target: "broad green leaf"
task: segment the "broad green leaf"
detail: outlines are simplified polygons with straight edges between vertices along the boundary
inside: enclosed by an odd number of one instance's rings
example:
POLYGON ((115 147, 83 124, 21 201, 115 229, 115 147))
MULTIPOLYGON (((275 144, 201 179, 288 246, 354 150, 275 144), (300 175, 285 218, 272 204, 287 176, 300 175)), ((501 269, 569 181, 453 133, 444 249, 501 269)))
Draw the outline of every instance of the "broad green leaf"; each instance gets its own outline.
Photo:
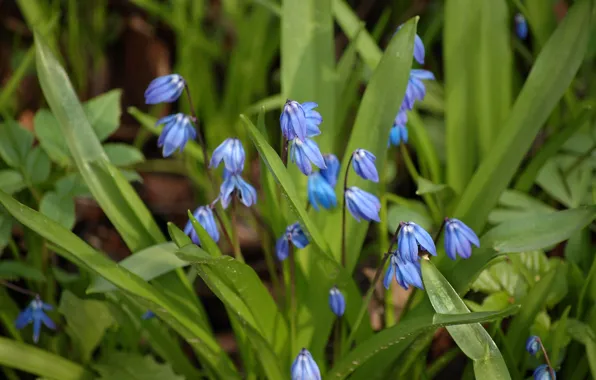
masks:
POLYGON ((168 231, 170 236, 172 240, 178 247, 179 248, 181 248, 187 245, 193 244, 190 238, 180 229, 174 224, 170 222, 169 221, 167 225, 168 227, 168 231))
POLYGON ((107 143, 102 146, 111 163, 118 167, 127 166, 131 166, 144 161, 144 156, 141 151, 134 147, 127 144, 121 143, 107 143))
POLYGON ((37 268, 34 267, 27 263, 19 261, 13 260, 5 260, 0 261, 0 278, 7 280, 13 280, 24 279, 34 281, 44 282, 46 278, 42 272, 37 268))
POLYGON ((117 89, 100 95, 90 100, 83 104, 83 108, 88 120, 92 127, 95 134, 100 141, 106 140, 118 127, 120 123, 121 109, 121 90, 117 89))
POLYGON ((388 226, 389 230, 388 233, 394 233, 399 225, 400 222, 412 221, 416 223, 427 230, 431 229, 433 224, 431 216, 430 216, 426 207, 422 202, 412 201, 410 204, 394 205, 389 206, 388 215, 388 226))
POLYGON ((195 218, 191 211, 189 209, 188 215, 193 227, 196 232, 200 242, 201 242, 200 246, 207 252, 213 256, 218 257, 223 256, 217 244, 211 237, 203 227, 195 218))
POLYGON ((94 351, 101 341, 107 329, 114 324, 114 320, 110 311, 109 306, 106 302, 97 300, 87 300, 81 299, 67 290, 62 292, 58 311, 63 315, 66 320, 66 332, 74 342, 79 359, 84 363, 89 362, 94 351))
MULTIPOLYGON (((510 375, 504 360, 498 348, 488 333, 479 322, 460 326, 446 326, 449 333, 459 347, 474 363, 474 372, 477 379, 511 379, 510 375)), ((433 264, 427 260, 422 260, 421 267, 425 290, 435 310, 440 313, 469 313, 468 308, 451 285, 433 264)))
POLYGON ((72 229, 75 223, 75 204, 73 198, 69 195, 63 195, 52 191, 45 193, 40 203, 39 211, 68 229, 72 229))
POLYGON ((77 380, 94 379, 93 373, 78 364, 62 357, 31 345, 15 341, 4 337, 0 337, 0 364, 7 367, 16 369, 39 376, 43 376, 52 379, 77 380))
POLYGON ((60 125, 52 113, 46 109, 40 109, 36 114, 34 118, 34 125, 35 133, 41 146, 48 155, 54 162, 63 167, 70 165, 72 161, 67 144, 60 132, 60 125))
POLYGON ((501 195, 499 199, 499 206, 491 211, 488 217, 489 223, 494 224, 499 224, 522 218, 528 218, 556 211, 556 209, 525 193, 515 190, 505 190, 501 195))
POLYGON ((80 174, 76 173, 71 173, 57 180, 54 185, 57 193, 64 196, 68 195, 72 197, 82 196, 86 196, 90 197, 89 190, 83 179, 80 174))
POLYGON ((7 120, 0 124, 0 136, 3 136, 0 140, 0 156, 10 167, 18 168, 25 165, 27 155, 32 146, 34 138, 31 132, 21 127, 18 122, 11 120, 7 120))
POLYGON ((514 105, 509 117, 505 122, 490 151, 467 186, 455 210, 454 214, 472 228, 477 230, 482 228, 490 211, 495 205, 500 195, 512 178, 538 132, 559 100, 567 89, 581 63, 586 50, 592 9, 592 0, 580 0, 573 5, 568 13, 551 37, 538 57, 519 96, 514 105))
POLYGON ((436 193, 448 189, 448 186, 444 184, 436 184, 422 177, 418 177, 418 187, 415 194, 419 195, 431 193, 436 193))
POLYGON ((9 169, 0 170, 0 190, 4 191, 10 194, 20 191, 26 187, 23 176, 19 172, 15 170, 9 169))
POLYGON ((569 344, 570 340, 567 332, 568 326, 567 327, 569 313, 571 309, 571 306, 567 306, 564 311, 560 319, 555 324, 553 333, 551 339, 552 344, 551 345, 552 347, 550 351, 550 360, 552 360, 552 363, 558 363, 561 361, 561 357, 563 349, 569 344))
POLYGON ((175 374, 169 364, 158 363, 151 355, 143 356, 135 353, 131 353, 112 351, 100 359, 93 367, 100 375, 99 380, 184 380, 185 377, 175 374))
POLYGON ((25 165, 23 171, 25 175, 28 179, 31 184, 39 184, 44 182, 48 179, 50 172, 51 167, 51 163, 49 158, 47 154, 39 147, 35 147, 28 152, 26 158, 25 165))
POLYGON ((567 331, 572 338, 577 341, 585 345, 586 351, 586 355, 588 359, 589 364, 592 377, 596 377, 596 335, 590 325, 584 323, 575 319, 569 319, 567 325, 567 331))
POLYGON ((546 44, 550 36, 556 28, 557 23, 553 0, 526 0, 525 4, 527 11, 526 17, 532 34, 535 36, 538 43, 537 50, 546 44))

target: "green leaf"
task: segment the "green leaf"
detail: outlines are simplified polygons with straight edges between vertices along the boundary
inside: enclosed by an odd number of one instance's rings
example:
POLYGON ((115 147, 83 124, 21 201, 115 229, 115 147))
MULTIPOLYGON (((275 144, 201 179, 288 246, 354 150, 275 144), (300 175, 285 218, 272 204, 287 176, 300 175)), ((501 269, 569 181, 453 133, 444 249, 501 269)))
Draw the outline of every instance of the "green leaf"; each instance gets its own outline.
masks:
POLYGON ((0 250, 1 252, 8 243, 11 237, 13 221, 10 215, 0 206, 0 250))
POLYGON ((46 278, 42 272, 38 269, 24 262, 13 260, 2 260, 0 263, 0 278, 7 280, 13 280, 24 279, 28 280, 41 282, 45 282, 46 278))
POLYGON ((12 340, 4 337, 0 337, 0 364, 9 368, 21 370, 28 373, 53 379, 70 380, 77 380, 94 379, 93 374, 78 364, 62 357, 41 349, 34 346, 12 340))
POLYGON ((87 363, 91 358, 94 351, 101 341, 107 329, 115 323, 107 303, 102 301, 94 300, 86 300, 80 299, 67 290, 62 293, 58 310, 66 320, 66 332, 72 339, 77 349, 76 351, 80 359, 83 363, 87 363))
POLYGON ((83 105, 83 108, 88 120, 92 127, 97 137, 101 141, 106 140, 118 127, 120 123, 121 109, 121 90, 117 89, 98 96, 90 100, 83 105))
MULTIPOLYGON (((479 230, 484 226, 486 218, 496 203, 501 193, 508 185, 537 134, 576 74, 585 53, 590 30, 589 26, 592 12, 592 0, 580 0, 573 5, 538 57, 519 96, 501 130, 497 136, 489 153, 483 161, 463 193, 454 214, 474 230, 479 230)), ((461 106, 467 106, 465 102, 461 106)))
POLYGON ((144 157, 141 151, 134 147, 123 143, 107 143, 103 145, 104 151, 113 165, 120 167, 127 166, 131 166, 144 161, 144 157))
POLYGON ((169 364, 163 364, 156 362, 154 358, 150 355, 144 356, 138 354, 113 351, 104 357, 92 367, 100 374, 99 380, 184 380, 183 376, 176 375, 169 364))
MULTIPOLYGON (((118 263, 119 266, 128 270, 146 281, 150 281, 157 277, 174 270, 189 265, 189 263, 180 259, 174 254, 177 250, 177 246, 173 243, 169 242, 149 247, 127 257, 118 263)), ((102 293, 117 290, 116 286, 102 277, 97 276, 93 279, 86 291, 88 294, 93 293, 102 293)))
POLYGON ((0 170, 0 190, 12 194, 21 190, 26 187, 23 176, 19 172, 15 170, 9 169, 0 170))
POLYGON ((418 189, 416 190, 416 194, 419 195, 433 193, 441 192, 442 191, 449 188, 447 185, 443 184, 436 184, 422 177, 418 177, 418 189))
MULTIPOLYGON (((502 319, 518 312, 519 306, 512 306, 500 311, 495 311, 472 313, 451 314, 429 313, 415 319, 411 319, 380 331, 367 340, 358 345, 338 362, 329 372, 326 377, 331 378, 342 379, 346 378, 361 366, 393 345, 398 342, 412 342, 419 333, 426 331, 434 331, 441 327, 466 324, 481 323, 502 319)), ((396 356, 405 351, 406 345, 400 345, 401 348, 399 352, 393 352, 396 356)))
POLYGON ((60 133, 60 125, 52 113, 46 109, 40 109, 36 114, 34 118, 34 125, 35 133, 41 146, 48 155, 54 162, 63 167, 69 166, 72 162, 72 159, 65 140, 60 133))
POLYGON ((40 212, 54 220, 69 230, 73 228, 75 223, 75 206, 73 198, 68 195, 63 195, 52 191, 46 193, 41 200, 39 208, 40 212))
POLYGON ((168 227, 168 231, 170 236, 172 240, 178 247, 179 248, 181 248, 187 245, 193 244, 190 238, 180 229, 174 224, 170 222, 169 221, 167 225, 168 227))
POLYGON ((409 202, 411 203, 400 205, 393 205, 389 207, 388 214, 388 226, 389 230, 388 233, 394 233, 399 225, 400 222, 411 221, 416 223, 426 230, 430 230, 433 224, 432 219, 424 203, 416 201, 409 202))
POLYGON ((47 154, 39 147, 35 147, 28 152, 24 168, 24 173, 28 179, 31 184, 39 184, 44 182, 48 179, 50 172, 51 167, 51 163, 49 158, 47 154))
POLYGON ((34 138, 30 131, 23 128, 14 120, 7 120, 0 124, 0 136, 3 136, 0 140, 0 156, 10 167, 18 168, 25 165, 27 155, 33 143, 34 138))
MULTIPOLYGON (((459 326, 447 326, 450 335, 461 349, 474 363, 474 372, 477 379, 511 379, 510 375, 504 360, 497 346, 481 324, 475 323, 459 326)), ((441 313, 469 313, 468 308, 451 285, 433 264, 427 260, 422 260, 421 267, 425 290, 435 310, 441 313)))

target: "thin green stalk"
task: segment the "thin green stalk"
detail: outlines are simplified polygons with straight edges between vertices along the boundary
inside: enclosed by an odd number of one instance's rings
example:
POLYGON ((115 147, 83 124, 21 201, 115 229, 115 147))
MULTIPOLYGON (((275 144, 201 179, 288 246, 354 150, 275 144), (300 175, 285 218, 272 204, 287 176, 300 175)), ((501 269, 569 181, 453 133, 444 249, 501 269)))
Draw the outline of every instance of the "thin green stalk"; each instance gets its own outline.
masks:
POLYGON ((19 250, 13 238, 10 238, 8 242, 9 248, 15 260, 20 261, 20 255, 19 250))
POLYGON ((231 215, 232 221, 231 219, 232 227, 232 246, 234 253, 235 258, 239 261, 243 263, 245 262, 241 250, 237 226, 237 199, 236 194, 233 194, 232 206, 231 215))
POLYGON ((563 173, 563 177, 565 178, 570 174, 586 160, 592 156, 592 154, 596 149, 596 144, 593 144, 592 147, 585 152, 581 155, 577 157, 577 158, 563 173))
POLYGON ((345 247, 346 239, 345 235, 346 225, 346 206, 345 195, 347 190, 347 186, 349 174, 350 167, 352 163, 353 159, 353 155, 351 154, 347 164, 346 172, 344 178, 343 191, 342 195, 344 199, 342 203, 342 227, 341 238, 342 238, 341 245, 341 264, 344 268, 346 265, 346 245, 345 247))
POLYGON ((6 102, 11 99, 21 81, 24 77, 29 69, 33 67, 33 63, 35 58, 35 47, 31 46, 27 51, 21 63, 18 68, 17 68, 3 87, 0 93, 0 109, 7 111, 6 102))
POLYGON ((460 354, 461 350, 457 346, 452 348, 448 351, 442 355, 432 363, 428 367, 426 371, 428 378, 432 379, 436 377, 445 367, 448 364, 460 354))
POLYGON ((342 348, 342 318, 340 317, 335 321, 334 328, 334 337, 333 352, 334 354, 333 363, 338 363, 341 358, 342 348))
POLYGON ((270 248, 269 242, 271 241, 275 242, 276 238, 274 232, 269 225, 263 218, 255 208, 251 207, 249 208, 257 224, 261 227, 259 230, 265 230, 270 240, 267 241, 267 244, 263 244, 264 250, 264 254, 267 267, 273 286, 275 293, 277 297, 281 298, 281 290, 280 283, 276 268, 275 263, 273 256, 273 252, 270 248))
POLYGON ((297 342, 296 334, 297 320, 297 311, 296 288, 295 261, 293 244, 290 240, 289 245, 289 253, 288 257, 289 263, 289 274, 290 296, 289 308, 290 330, 290 344, 291 352, 297 352, 296 342, 297 342))
POLYGON ((583 308, 584 300, 586 296, 588 288, 591 286, 592 280, 596 275, 596 259, 594 259, 591 266, 587 277, 583 285, 579 295, 577 307, 577 319, 581 319, 583 315, 583 308))

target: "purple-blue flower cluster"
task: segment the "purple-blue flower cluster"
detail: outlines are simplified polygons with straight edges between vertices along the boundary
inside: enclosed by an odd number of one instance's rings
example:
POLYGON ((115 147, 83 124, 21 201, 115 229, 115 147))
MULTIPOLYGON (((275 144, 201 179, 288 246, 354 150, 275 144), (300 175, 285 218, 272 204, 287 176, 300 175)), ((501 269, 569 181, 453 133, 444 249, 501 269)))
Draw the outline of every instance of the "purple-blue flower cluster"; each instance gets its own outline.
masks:
POLYGON ((298 222, 297 222, 287 227, 283 235, 277 240, 276 245, 276 255, 279 261, 284 261, 289 255, 289 244, 292 243, 296 248, 301 249, 306 247, 309 243, 308 239, 302 228, 298 222))
POLYGON ((54 310, 52 306, 40 300, 38 296, 35 299, 31 301, 27 307, 18 315, 15 321, 15 327, 18 329, 22 329, 29 324, 33 324, 33 342, 38 343, 42 324, 53 330, 56 329, 56 325, 44 312, 47 311, 54 310))

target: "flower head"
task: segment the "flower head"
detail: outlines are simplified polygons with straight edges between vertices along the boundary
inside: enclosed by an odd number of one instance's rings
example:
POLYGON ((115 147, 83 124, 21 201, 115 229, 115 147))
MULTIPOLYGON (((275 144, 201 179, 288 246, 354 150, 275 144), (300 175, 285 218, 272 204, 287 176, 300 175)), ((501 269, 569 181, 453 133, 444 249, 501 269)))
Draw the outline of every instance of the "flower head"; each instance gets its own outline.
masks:
POLYGON ((245 206, 249 207, 257 201, 257 193, 255 189, 242 178, 240 173, 231 173, 224 169, 224 181, 220 188, 220 195, 222 206, 226 209, 230 204, 232 196, 235 190, 240 200, 245 206))
POLYGON ((210 168, 218 167, 222 160, 223 160, 227 170, 232 173, 241 173, 244 167, 245 157, 245 152, 242 144, 240 140, 235 138, 228 138, 221 143, 214 151, 210 163, 210 168))
POLYGON ((420 226, 413 222, 402 223, 398 236, 398 250, 404 259, 415 263, 418 259, 418 245, 419 245, 434 256, 436 256, 436 248, 433 240, 429 234, 420 226))
POLYGON ((403 288, 407 290, 410 285, 414 286, 420 289, 424 289, 421 274, 421 267, 419 261, 412 262, 402 258, 400 253, 397 251, 391 254, 390 262, 385 275, 383 283, 386 289, 388 289, 393 278, 395 278, 399 285, 403 288))
POLYGON ((319 211, 319 205, 326 209, 330 209, 337 206, 337 201, 335 192, 332 186, 328 183, 320 172, 315 172, 308 176, 308 198, 310 203, 316 211, 319 211))
POLYGON ((528 26, 527 22, 525 18, 521 13, 517 13, 514 17, 515 23, 515 28, 517 36, 521 39, 524 40, 527 38, 528 34, 528 26))
POLYGON ((305 140, 307 133, 307 125, 305 112, 300 103, 288 99, 280 116, 280 121, 282 132, 287 140, 291 140, 297 137, 301 140, 305 140))
POLYGON ((398 125, 393 124, 395 125, 391 128, 389 135, 389 141, 388 145, 391 145, 398 146, 403 142, 404 144, 408 142, 408 131, 406 126, 402 124, 398 125))
POLYGON ((314 110, 314 108, 318 107, 318 104, 314 102, 306 102, 301 104, 301 106, 304 111, 306 119, 307 137, 313 137, 319 135, 321 132, 319 126, 322 122, 322 117, 318 111, 314 110))
POLYGON ((184 89, 185 85, 185 80, 179 74, 169 74, 171 75, 161 76, 151 81, 144 94, 146 104, 169 103, 176 101, 180 96, 184 89))
MULTIPOLYGON (((211 207, 205 206, 200 206, 194 211, 193 216, 206 231, 209 235, 215 242, 219 241, 220 236, 217 227, 211 207)), ((201 243, 197 233, 193 226, 191 221, 189 220, 186 225, 184 230, 185 234, 189 235, 194 244, 200 245, 201 243)))
POLYGON ((345 312, 346 304, 344 296, 336 286, 335 286, 330 289, 329 296, 329 305, 332 311, 336 316, 341 317, 345 312))
POLYGON ((478 237, 472 229, 471 229, 458 219, 453 218, 451 219, 447 219, 445 223, 445 250, 449 258, 455 260, 458 253, 462 258, 466 259, 470 257, 472 252, 471 243, 478 247, 480 243, 478 237))
POLYGON ((326 168, 325 162, 318 146, 313 140, 309 139, 302 140, 297 137, 293 140, 292 149, 292 162, 295 162, 302 173, 309 176, 312 172, 312 167, 311 162, 318 167, 322 169, 326 168))
POLYGON ((56 327, 53 321, 46 315, 44 311, 48 311, 54 308, 50 305, 45 303, 38 298, 31 301, 27 308, 20 313, 15 321, 15 327, 18 329, 22 329, 27 325, 31 323, 33 324, 33 340, 36 344, 39 339, 42 322, 47 327, 53 330, 56 327))
POLYGON ((376 157, 370 152, 366 150, 362 149, 358 149, 353 152, 353 166, 356 173, 361 177, 366 180, 370 180, 377 183, 379 179, 378 172, 375 165, 376 157))
POLYGON ((540 338, 537 336, 530 336, 527 340, 525 345, 526 351, 532 355, 535 355, 540 349, 540 338))
POLYGON ((320 169, 320 173, 329 184, 334 188, 337 182, 339 174, 340 167, 340 163, 337 157, 333 154, 324 154, 323 156, 326 168, 320 169))
POLYGON ((408 119, 407 113, 406 110, 402 110, 400 109, 394 120, 393 125, 393 126, 400 125, 404 125, 407 123, 408 119))
POLYGON ((288 257, 289 253, 289 243, 291 242, 296 248, 301 249, 306 247, 309 243, 308 239, 302 228, 298 222, 286 227, 286 230, 282 236, 277 240, 276 245, 276 255, 279 261, 283 261, 288 257))
POLYGON ((320 371, 317 365, 309 351, 305 348, 303 348, 298 355, 294 361, 291 367, 291 380, 321 380, 321 376, 320 371))
POLYGON ((196 138, 196 131, 193 126, 189 117, 181 113, 177 113, 160 119, 156 122, 156 125, 164 124, 165 125, 158 139, 158 147, 163 147, 163 156, 168 157, 178 149, 182 152, 188 140, 196 138))
POLYGON ((408 82, 402 105, 400 110, 409 110, 413 109, 415 101, 419 100, 423 100, 426 94, 426 89, 423 80, 434 80, 435 78, 433 73, 429 71, 421 69, 412 69, 410 72, 410 76, 408 82))
POLYGON ((554 378, 551 374, 551 370, 550 368, 547 364, 543 364, 539 366, 534 370, 533 375, 534 380, 556 380, 556 373, 553 369, 554 378))
POLYGON ((141 318, 142 320, 146 320, 151 319, 155 317, 155 315, 151 310, 147 310, 142 316, 141 318))
POLYGON ((358 221, 362 219, 369 221, 375 221, 380 222, 379 213, 381 205, 377 197, 356 187, 349 187, 345 193, 345 201, 348 209, 354 218, 358 221))

